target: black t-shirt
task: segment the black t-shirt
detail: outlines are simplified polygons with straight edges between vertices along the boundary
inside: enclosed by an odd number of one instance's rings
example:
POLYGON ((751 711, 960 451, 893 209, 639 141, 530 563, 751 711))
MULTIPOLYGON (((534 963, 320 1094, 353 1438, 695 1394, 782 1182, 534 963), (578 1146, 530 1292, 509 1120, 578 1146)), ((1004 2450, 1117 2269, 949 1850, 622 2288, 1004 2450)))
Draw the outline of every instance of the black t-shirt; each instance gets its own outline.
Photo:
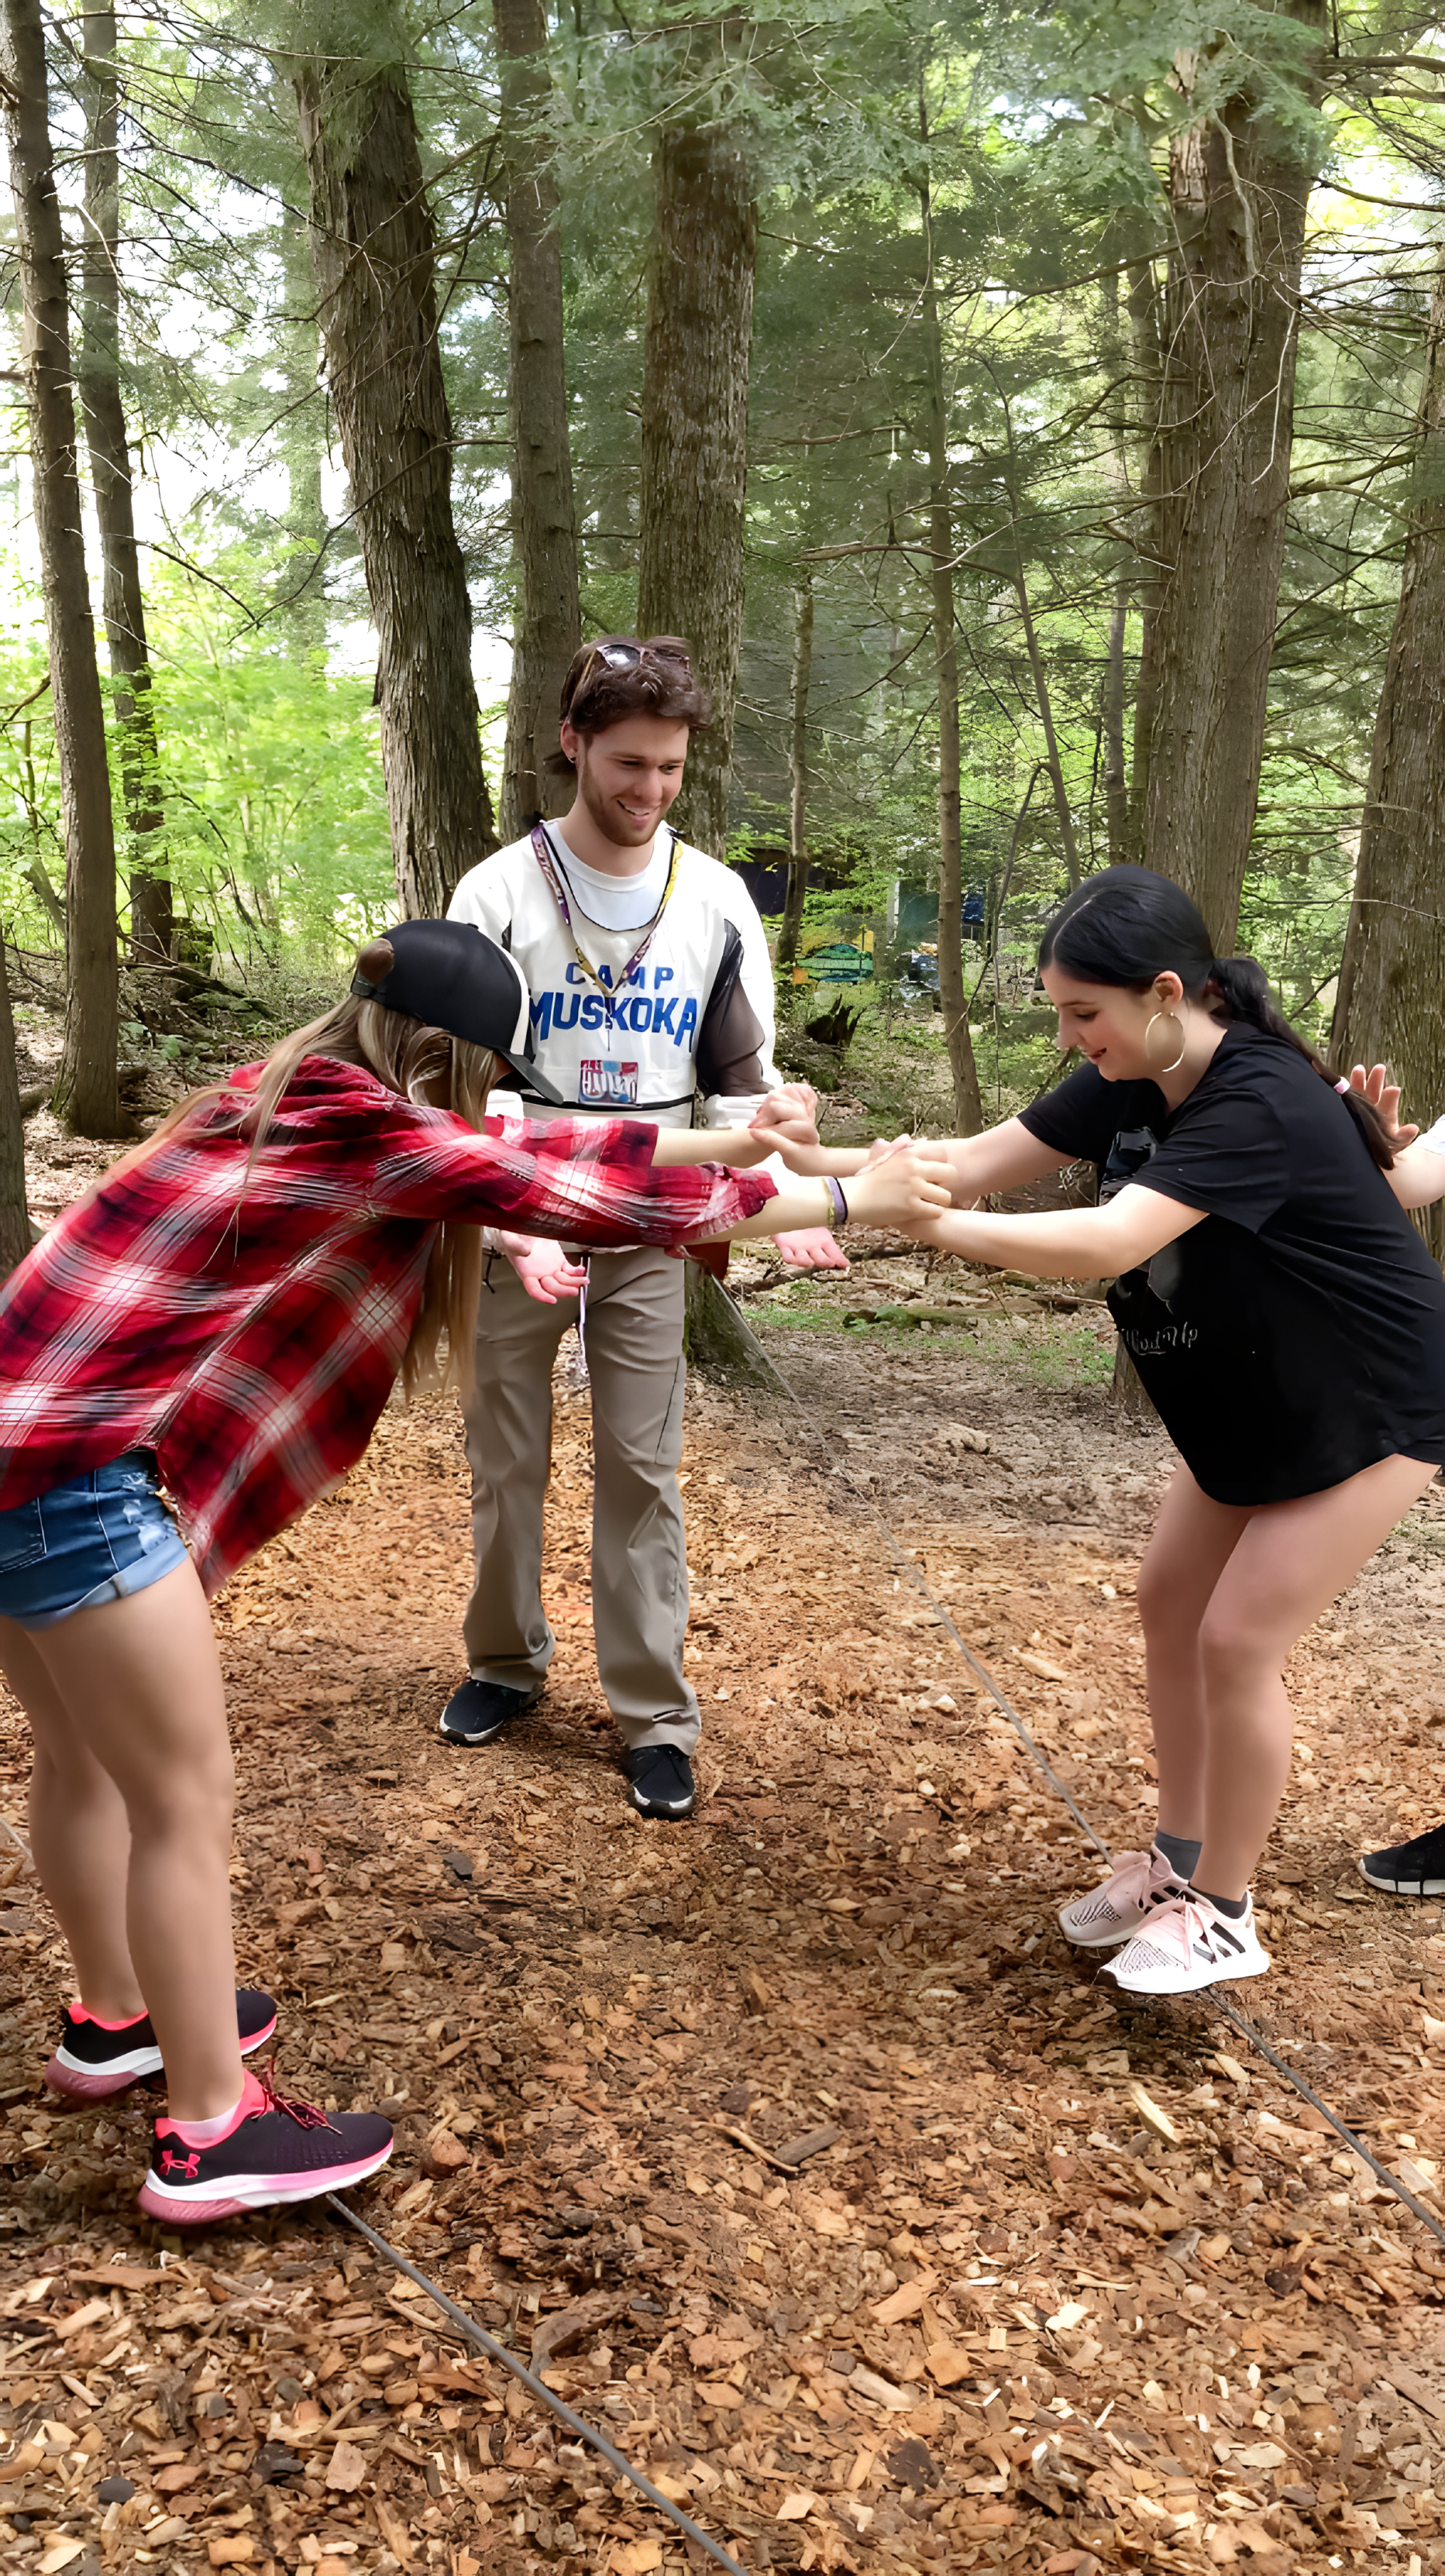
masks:
POLYGON ((1108 1301, 1123 1340, 1168 1431, 1205 1493, 1227 1505, 1260 1505, 1326 1489, 1393 1453, 1445 1464, 1445 1280, 1372 1159, 1345 1104, 1290 1043, 1233 1023, 1194 1091, 1172 1113, 1154 1082, 1111 1083, 1085 1065, 1022 1115, 1022 1124, 1046 1146, 1099 1166, 1101 1201, 1132 1181, 1206 1213, 1205 1221, 1113 1284, 1108 1301))

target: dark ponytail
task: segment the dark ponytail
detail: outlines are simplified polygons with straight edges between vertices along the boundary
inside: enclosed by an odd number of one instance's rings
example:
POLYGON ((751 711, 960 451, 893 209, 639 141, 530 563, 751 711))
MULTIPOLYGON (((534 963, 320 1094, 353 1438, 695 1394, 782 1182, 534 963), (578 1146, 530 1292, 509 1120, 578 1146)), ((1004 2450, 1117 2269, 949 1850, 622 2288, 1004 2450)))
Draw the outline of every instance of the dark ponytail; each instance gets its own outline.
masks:
MULTIPOLYGON (((1337 1079, 1316 1051, 1299 1036, 1277 1007, 1265 972, 1253 958, 1216 959, 1202 916, 1180 886, 1150 869, 1115 865, 1087 879, 1073 891, 1046 926, 1039 950, 1040 969, 1055 961, 1085 982, 1144 990, 1163 972, 1177 973, 1187 998, 1221 1021, 1245 1023, 1296 1048, 1333 1089, 1337 1079)), ((1389 1171, 1396 1155, 1380 1114, 1351 1089, 1338 1094, 1378 1168, 1389 1171)))

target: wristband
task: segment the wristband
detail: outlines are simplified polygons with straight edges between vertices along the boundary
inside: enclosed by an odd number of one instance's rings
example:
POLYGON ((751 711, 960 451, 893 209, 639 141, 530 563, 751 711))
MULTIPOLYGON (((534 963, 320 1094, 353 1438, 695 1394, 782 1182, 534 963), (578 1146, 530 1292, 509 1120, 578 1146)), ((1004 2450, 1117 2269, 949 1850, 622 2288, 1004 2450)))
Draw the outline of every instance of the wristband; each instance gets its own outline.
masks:
POLYGON ((835 1177, 824 1175, 824 1182, 829 1198, 833 1224, 846 1227, 849 1221, 849 1213, 847 1201, 841 1185, 835 1177))

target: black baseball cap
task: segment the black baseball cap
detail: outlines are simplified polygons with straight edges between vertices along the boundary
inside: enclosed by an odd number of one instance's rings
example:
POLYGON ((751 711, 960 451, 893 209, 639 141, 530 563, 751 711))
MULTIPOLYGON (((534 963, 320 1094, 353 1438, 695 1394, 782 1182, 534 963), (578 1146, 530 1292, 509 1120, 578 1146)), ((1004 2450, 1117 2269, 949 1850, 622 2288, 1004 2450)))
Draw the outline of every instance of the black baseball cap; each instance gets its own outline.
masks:
POLYGON ((373 982, 358 969, 349 988, 354 997, 372 1000, 502 1057, 523 1080, 528 1090, 551 1105, 566 1106, 566 1100, 534 1066, 529 988, 513 956, 473 924, 444 919, 411 919, 380 934, 391 947, 394 963, 382 979, 373 982))

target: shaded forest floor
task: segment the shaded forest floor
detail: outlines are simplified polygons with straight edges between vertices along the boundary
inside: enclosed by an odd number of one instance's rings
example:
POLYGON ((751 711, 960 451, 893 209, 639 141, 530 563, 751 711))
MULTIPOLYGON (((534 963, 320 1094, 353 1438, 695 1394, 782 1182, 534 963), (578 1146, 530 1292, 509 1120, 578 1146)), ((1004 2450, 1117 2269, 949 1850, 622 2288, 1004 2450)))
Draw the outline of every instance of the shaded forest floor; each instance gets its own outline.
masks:
MULTIPOLYGON (((1058 1936, 1054 1908, 1096 1874, 1079 1836, 894 1563, 859 1493, 871 1494, 1108 1840, 1137 1847, 1153 1820, 1131 1584, 1167 1445, 1109 1412, 1102 1318, 879 1264, 885 1303, 963 1298, 958 1326, 841 1325, 871 1265, 835 1293, 772 1302, 759 1264, 751 1309, 804 1405, 694 1381, 686 1462, 703 1798, 690 1826, 644 1825, 627 1810, 589 1650, 589 1402, 560 1381, 546 1596, 560 1646, 547 1699, 512 1739, 465 1757, 437 1740, 467 1580, 465 1474, 451 1405, 388 1413, 359 1472, 230 1588, 217 1611, 241 1777, 235 1877, 243 1975, 280 1996, 282 2089, 392 2112, 397 2158, 357 2205, 752 2567, 1154 2569, 1441 2566, 1445 2374, 1440 2250, 1200 2000, 1149 2006, 1114 1997, 1058 1936)), ((38 2090, 65 1985, 52 1922, 31 1878, 15 1866, 0 1909, 0 2533, 9 2561, 54 2576, 137 2565, 512 2576, 562 2556, 625 2576, 686 2563, 682 2540, 451 2336, 429 2305, 338 2224, 302 2210, 179 2238, 136 2219, 150 2099, 72 2113, 38 2090)), ((1445 2163, 1445 1941, 1440 1910, 1374 1899, 1352 1872, 1355 1852, 1445 1814, 1445 1512, 1429 1499, 1296 1658, 1302 1753, 1260 1889, 1276 1969, 1242 2004, 1392 2162, 1445 2163)), ((0 1710, 0 1813, 22 1822, 25 1730, 0 1710)))

